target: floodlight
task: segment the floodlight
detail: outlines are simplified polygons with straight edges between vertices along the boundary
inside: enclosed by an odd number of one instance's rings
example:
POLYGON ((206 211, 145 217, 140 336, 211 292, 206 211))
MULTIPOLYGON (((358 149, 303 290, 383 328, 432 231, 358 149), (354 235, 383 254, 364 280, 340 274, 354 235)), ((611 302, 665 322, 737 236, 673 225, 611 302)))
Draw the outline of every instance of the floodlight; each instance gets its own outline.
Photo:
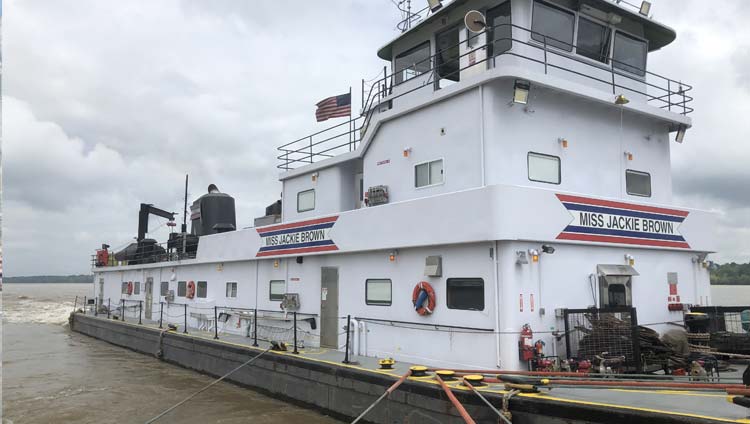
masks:
POLYGON ((435 12, 441 8, 442 4, 441 0, 427 0, 428 6, 431 12, 435 12))
POLYGON ((528 102, 530 87, 530 83, 526 81, 516 80, 514 86, 513 103, 523 104, 527 104, 528 102))
POLYGON ((680 125, 678 129, 675 141, 679 143, 683 143, 687 128, 685 125, 680 125))
POLYGON ((639 13, 645 16, 648 16, 650 12, 651 7, 651 3, 648 1, 643 1, 640 7, 639 13))

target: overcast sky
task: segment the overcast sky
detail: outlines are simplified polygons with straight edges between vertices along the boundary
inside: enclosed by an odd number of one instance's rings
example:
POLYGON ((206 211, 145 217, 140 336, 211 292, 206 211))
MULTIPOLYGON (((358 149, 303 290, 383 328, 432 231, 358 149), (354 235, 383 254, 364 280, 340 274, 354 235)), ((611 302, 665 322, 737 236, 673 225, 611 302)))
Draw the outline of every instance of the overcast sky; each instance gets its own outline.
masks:
MULTIPOLYGON (((275 147, 323 127, 314 120, 314 103, 330 95, 344 93, 353 85, 355 107, 359 102, 360 78, 373 78, 385 64, 376 57, 375 50, 397 34, 394 26, 400 15, 389 0, 307 2, 270 0, 236 1, 162 0, 158 1, 44 0, 5 0, 3 7, 3 234, 4 268, 6 276, 89 272, 88 257, 102 241, 118 247, 135 237, 139 202, 151 203, 169 210, 182 211, 184 174, 191 174, 191 199, 201 195, 211 181, 236 198, 238 226, 249 226, 280 193, 275 166, 275 147)), ((750 261, 750 55, 750 1, 653 0, 655 17, 678 30, 677 42, 650 56, 649 70, 695 85, 694 124, 683 145, 672 144, 675 201, 683 206, 720 211, 720 253, 713 256, 720 261, 750 261)), ((163 226, 150 235, 165 241, 168 230, 163 226)), ((152 219, 151 227, 158 227, 164 220, 152 219)))

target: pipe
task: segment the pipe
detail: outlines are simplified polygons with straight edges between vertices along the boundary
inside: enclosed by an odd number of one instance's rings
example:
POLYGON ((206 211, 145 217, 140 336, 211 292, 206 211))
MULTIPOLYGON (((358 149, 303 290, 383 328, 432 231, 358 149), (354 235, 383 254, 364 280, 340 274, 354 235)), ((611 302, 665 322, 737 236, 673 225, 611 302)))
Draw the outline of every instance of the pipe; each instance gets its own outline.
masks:
MULTIPOLYGON (((687 375, 683 376, 660 375, 642 374, 609 374, 589 373, 567 372, 535 371, 520 371, 498 370, 472 370, 450 369, 458 374, 506 375, 549 377, 571 377, 581 379, 588 379, 598 377, 609 379, 615 378, 626 379, 630 381, 641 379, 672 380, 689 379, 693 377, 687 375)), ((740 381, 740 378, 726 378, 725 376, 724 380, 740 381)), ((430 371, 434 371, 438 369, 430 369, 430 371)))
POLYGON ((727 389, 726 391, 728 395, 734 395, 750 397, 750 388, 746 388, 744 389, 727 389))
POLYGON ((381 401, 387 396, 389 395, 399 387, 411 374, 411 370, 409 370, 403 375, 392 385, 373 403, 364 411, 358 416, 355 419, 351 424, 356 424, 360 420, 370 411, 381 401))
MULTIPOLYGON (((643 381, 617 381, 595 380, 547 380, 546 385, 551 387, 558 386, 576 386, 597 387, 620 388, 626 387, 649 388, 695 389, 727 390, 730 389, 743 389, 746 387, 741 384, 701 383, 666 382, 660 381, 647 382, 643 381)), ((485 379, 486 382, 504 383, 503 379, 485 379)))
MULTIPOLYGON (((353 337, 352 344, 350 350, 353 355, 359 355, 360 349, 359 345, 360 341, 359 328, 359 321, 355 318, 351 318, 351 325, 353 326, 353 337)), ((349 331, 352 331, 350 328, 349 331)))
POLYGON ((435 374, 435 378, 441 386, 443 390, 453 405, 457 410, 463 419, 467 424, 476 424, 475 422, 455 396, 449 387, 444 382, 439 375, 435 374))
POLYGON ((499 313, 500 309, 500 285, 498 267, 498 244, 495 239, 493 249, 493 272, 495 296, 495 324, 496 332, 495 330, 496 353, 496 366, 500 369, 502 365, 501 356, 501 330, 499 313))

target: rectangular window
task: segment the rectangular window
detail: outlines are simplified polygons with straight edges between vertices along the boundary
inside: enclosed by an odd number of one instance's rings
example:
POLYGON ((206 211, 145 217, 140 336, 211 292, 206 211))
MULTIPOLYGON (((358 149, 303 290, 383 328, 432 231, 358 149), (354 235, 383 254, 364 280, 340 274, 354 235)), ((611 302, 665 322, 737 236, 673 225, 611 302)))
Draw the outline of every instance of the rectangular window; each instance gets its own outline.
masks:
POLYGON ((528 179, 532 181, 556 184, 560 184, 561 179, 560 158, 555 156, 531 152, 528 152, 528 179))
POLYGON ((163 296, 168 296, 169 292, 169 282, 167 281, 162 281, 160 287, 160 295, 163 296))
POLYGON ((580 17, 578 23, 577 46, 577 54, 581 55, 600 62, 604 63, 608 62, 609 49, 611 32, 609 28, 603 25, 584 18, 580 17))
POLYGON ((226 285, 226 297, 229 298, 236 298, 237 296, 237 283, 235 282, 227 282, 226 285))
POLYGON ((140 282, 137 281, 133 283, 133 294, 135 295, 139 295, 140 293, 140 282))
POLYGON ((574 29, 575 23, 575 13, 546 4, 537 0, 534 3, 533 9, 532 32, 532 38, 537 41, 544 42, 549 46, 568 51, 572 51, 574 29))
POLYGON ((128 283, 126 282, 122 282, 121 291, 122 294, 127 294, 128 290, 128 283))
POLYGON ((484 281, 480 278, 449 278, 447 281, 447 305, 448 309, 473 310, 480 311, 484 310, 484 281))
POLYGON ((270 301, 279 301, 283 300, 284 295, 286 292, 286 285, 284 280, 270 280, 269 297, 270 301))
POLYGON ((422 74, 431 70, 431 60, 430 43, 426 42, 396 56, 394 63, 395 75, 395 83, 398 84, 422 74))
POLYGON ((313 189, 304 191, 297 193, 297 212, 303 212, 313 210, 315 209, 315 190, 313 189))
POLYGON ((432 161, 415 165, 415 187, 422 187, 439 184, 443 183, 443 159, 432 161))
POLYGON ((631 195, 647 197, 651 197, 651 178, 649 173, 631 170, 626 170, 626 190, 627 194, 631 195))
POLYGON ((198 298, 206 298, 207 296, 207 282, 205 281, 198 281, 197 283, 196 296, 198 298))
POLYGON ((373 305, 390 306, 392 303, 392 283, 390 279, 366 279, 366 305, 373 305))
MULTIPOLYGON (((490 50, 489 53, 490 57, 499 55, 506 51, 510 50, 512 44, 511 21, 510 1, 507 1, 501 5, 487 11, 487 31, 489 39, 488 45, 490 50)), ((477 34, 469 33, 469 36, 477 36, 477 34)))
POLYGON ((186 282, 184 281, 179 281, 178 284, 177 296, 180 297, 185 297, 186 295, 186 282))
POLYGON ((615 36, 613 55, 613 67, 638 75, 645 76, 646 61, 648 50, 646 42, 624 34, 618 31, 615 36))

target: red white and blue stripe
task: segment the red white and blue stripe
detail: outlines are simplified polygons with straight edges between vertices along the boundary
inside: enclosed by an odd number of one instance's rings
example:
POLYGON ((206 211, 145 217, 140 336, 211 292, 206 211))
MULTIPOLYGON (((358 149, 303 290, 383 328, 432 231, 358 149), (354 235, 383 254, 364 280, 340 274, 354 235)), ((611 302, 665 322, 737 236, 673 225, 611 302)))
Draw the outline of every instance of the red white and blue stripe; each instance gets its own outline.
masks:
POLYGON ((556 194, 563 205, 574 217, 570 224, 558 235, 556 239, 649 246, 687 249, 691 247, 682 236, 676 230, 689 214, 687 211, 598 199, 594 199, 572 195, 556 194), (583 225, 574 218, 582 214, 594 214, 604 218, 605 225, 583 225), (632 222, 639 221, 637 228, 624 228, 616 226, 610 226, 605 223, 607 219, 632 222), (674 229, 667 232, 663 229, 674 229))
POLYGON ((266 227, 256 229, 261 239, 261 246, 255 257, 295 255, 331 251, 335 251, 339 249, 328 234, 339 216, 333 216, 324 218, 266 227))

